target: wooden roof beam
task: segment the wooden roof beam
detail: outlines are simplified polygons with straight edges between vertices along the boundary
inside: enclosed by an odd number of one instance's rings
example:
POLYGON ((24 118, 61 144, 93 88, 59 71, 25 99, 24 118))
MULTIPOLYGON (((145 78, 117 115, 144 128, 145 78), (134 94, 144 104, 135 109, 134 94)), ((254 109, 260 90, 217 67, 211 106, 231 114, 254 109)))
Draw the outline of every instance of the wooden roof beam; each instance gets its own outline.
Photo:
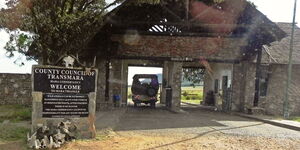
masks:
POLYGON ((237 27, 249 28, 252 25, 236 24, 208 24, 192 22, 187 23, 185 22, 157 22, 139 21, 130 21, 126 22, 123 22, 111 23, 117 26, 122 25, 122 26, 125 25, 162 25, 173 26, 194 27, 204 27, 214 28, 227 26, 230 27, 234 26, 237 27))

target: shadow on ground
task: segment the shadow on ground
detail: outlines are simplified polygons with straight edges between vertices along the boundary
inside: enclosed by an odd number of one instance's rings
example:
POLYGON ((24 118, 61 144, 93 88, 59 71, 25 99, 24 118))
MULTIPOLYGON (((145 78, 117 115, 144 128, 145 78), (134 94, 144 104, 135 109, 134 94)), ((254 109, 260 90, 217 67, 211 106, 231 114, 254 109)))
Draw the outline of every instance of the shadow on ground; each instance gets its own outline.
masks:
POLYGON ((154 109, 146 106, 136 107, 128 106, 128 107, 107 111, 101 111, 97 113, 96 129, 111 127, 116 131, 141 130, 163 129, 178 128, 182 128, 205 127, 226 127, 226 125, 218 122, 223 121, 249 121, 249 120, 239 117, 227 114, 222 112, 218 112, 207 110, 197 107, 188 107, 182 108, 188 113, 180 114, 171 112, 167 110, 163 107, 158 107, 154 109))

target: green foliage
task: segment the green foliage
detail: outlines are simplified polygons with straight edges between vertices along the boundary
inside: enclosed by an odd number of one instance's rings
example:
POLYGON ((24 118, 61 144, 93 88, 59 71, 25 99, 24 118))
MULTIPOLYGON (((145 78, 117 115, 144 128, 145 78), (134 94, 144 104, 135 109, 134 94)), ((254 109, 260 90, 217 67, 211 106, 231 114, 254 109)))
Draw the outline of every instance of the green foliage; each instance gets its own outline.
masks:
POLYGON ((101 26, 103 21, 103 16, 105 13, 106 5, 104 0, 30 0, 21 0, 13 5, 10 5, 6 11, 6 18, 2 18, 2 19, 6 28, 12 30, 16 30, 20 29, 24 31, 28 32, 32 35, 30 37, 22 32, 10 32, 10 39, 5 48, 8 52, 10 57, 15 52, 19 52, 26 55, 28 59, 34 59, 43 58, 43 63, 46 64, 55 62, 59 56, 66 54, 80 54, 88 42, 97 32, 101 26), (13 18, 18 18, 18 26, 10 22, 13 18), (10 15, 16 12, 19 16, 10 15), (17 9, 22 8, 24 9, 17 9))
POLYGON ((193 100, 199 99, 201 98, 197 95, 192 95, 191 98, 193 100))
POLYGON ((187 95, 185 99, 187 100, 189 100, 192 99, 188 96, 187 95))
MULTIPOLYGON (((13 31, 15 32, 11 32, 10 35, 9 41, 7 42, 4 48, 7 50, 6 55, 11 58, 15 56, 15 52, 21 53, 22 54, 26 54, 30 45, 31 45, 33 40, 31 36, 25 33, 23 33, 19 31, 13 31)), ((15 63, 22 58, 18 57, 16 61, 15 59, 15 63)), ((32 57, 28 56, 27 58, 28 60, 32 57)), ((23 63, 19 64, 17 65, 23 65, 23 63)))
POLYGON ((196 68, 183 68, 183 79, 187 80, 188 81, 193 82, 193 84, 199 83, 204 80, 204 71, 205 71, 204 69, 196 68))
MULTIPOLYGON (((8 29, 10 31, 24 31, 30 34, 24 34, 24 32, 10 32, 10 39, 5 47, 10 57, 14 56, 14 52, 18 52, 27 56, 27 59, 39 59, 42 64, 56 64, 59 57, 66 55, 74 55, 84 56, 87 44, 96 34, 102 26, 104 21, 104 15, 107 13, 107 9, 119 3, 124 2, 124 0, 116 0, 110 4, 106 4, 105 0, 7 0, 8 9, 2 9, 0 12, 0 27, 8 29)), ((156 4, 160 2, 160 0, 137 0, 133 3, 145 3, 156 4)))

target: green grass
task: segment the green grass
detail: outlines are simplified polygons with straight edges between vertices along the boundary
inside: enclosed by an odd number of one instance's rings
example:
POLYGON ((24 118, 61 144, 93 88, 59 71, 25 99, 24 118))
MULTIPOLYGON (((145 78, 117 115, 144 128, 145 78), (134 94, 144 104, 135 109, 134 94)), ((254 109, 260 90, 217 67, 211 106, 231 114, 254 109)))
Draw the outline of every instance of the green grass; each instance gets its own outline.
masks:
POLYGON ((293 117, 291 120, 295 121, 300 122, 300 117, 293 117))
POLYGON ((198 99, 199 100, 181 100, 181 102, 191 103, 192 104, 200 104, 202 100, 198 99))
POLYGON ((181 101, 184 102, 195 104, 200 104, 203 99, 203 88, 202 86, 199 86, 195 87, 182 87, 181 90, 181 101))
POLYGON ((5 126, 7 125, 0 125, 0 141, 12 141, 25 140, 28 132, 30 131, 30 129, 25 127, 20 127, 13 125, 5 126))
POLYGON ((28 107, 20 105, 0 105, 0 142, 7 141, 15 141, 24 140, 26 139, 26 135, 30 130, 30 126, 27 124, 19 123, 17 122, 24 121, 30 121, 31 117, 31 107, 28 107), (8 123, 3 124, 3 120, 4 121, 8 119, 8 123))
MULTIPOLYGON (((198 86, 194 87, 190 86, 188 87, 181 87, 181 101, 184 102, 195 104, 200 104, 201 101, 203 101, 203 86, 198 86)), ((128 99, 130 100, 132 95, 131 90, 130 86, 129 88, 128 86, 128 99)), ((158 97, 159 99, 159 94, 158 97)))
POLYGON ((11 122, 28 121, 31 119, 31 107, 28 107, 20 105, 0 105, 0 123, 1 123, 5 120, 9 120, 11 122))
POLYGON ((182 90, 195 91, 193 92, 198 91, 203 91, 203 86, 199 86, 191 87, 193 86, 189 86, 185 87, 181 87, 181 91, 182 90))

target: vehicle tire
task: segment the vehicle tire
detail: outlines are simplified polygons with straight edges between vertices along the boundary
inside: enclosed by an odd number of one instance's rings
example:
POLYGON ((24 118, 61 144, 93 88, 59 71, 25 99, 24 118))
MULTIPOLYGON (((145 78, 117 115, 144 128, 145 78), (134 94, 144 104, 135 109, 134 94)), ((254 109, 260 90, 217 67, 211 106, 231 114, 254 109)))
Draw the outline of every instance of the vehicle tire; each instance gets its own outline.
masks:
POLYGON ((148 88, 147 91, 147 95, 151 97, 155 96, 156 94, 156 90, 153 88, 148 88))

